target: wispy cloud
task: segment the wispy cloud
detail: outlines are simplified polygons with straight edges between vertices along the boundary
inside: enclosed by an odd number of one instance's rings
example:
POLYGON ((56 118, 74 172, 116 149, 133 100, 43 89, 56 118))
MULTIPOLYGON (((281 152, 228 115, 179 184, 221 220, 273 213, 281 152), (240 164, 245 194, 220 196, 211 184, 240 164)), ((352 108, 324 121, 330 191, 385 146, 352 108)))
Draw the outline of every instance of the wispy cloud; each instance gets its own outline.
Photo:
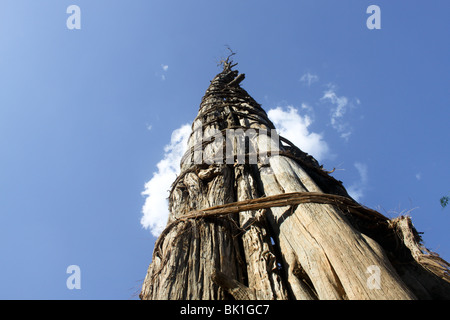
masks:
POLYGON ((308 87, 315 82, 317 82, 319 79, 320 78, 316 75, 312 74, 308 72, 308 73, 303 74, 300 80, 300 81, 305 83, 308 87))
MULTIPOLYGON (((329 88, 324 93, 320 101, 326 101, 332 104, 330 122, 333 128, 339 133, 341 138, 348 140, 352 133, 352 129, 348 121, 344 117, 347 112, 349 108, 354 106, 349 100, 346 96, 337 96, 335 85, 329 85, 329 88)), ((359 105, 360 103, 360 99, 356 98, 355 102, 359 105)))
MULTIPOLYGON (((169 66, 164 64, 161 64, 161 67, 163 71, 164 72, 167 72, 169 68, 169 66)), ((161 73, 161 80, 164 80, 162 81, 166 80, 166 75, 163 73, 162 75, 161 73)))
MULTIPOLYGON (((268 115, 269 117, 276 127, 280 135, 284 136, 292 142, 303 151, 315 157, 319 161, 320 161, 327 157, 329 152, 329 148, 327 144, 323 139, 322 134, 311 132, 309 128, 312 123, 311 118, 307 115, 302 116, 297 109, 292 106, 288 106, 286 110, 279 106, 268 111, 268 115)), ((304 105, 301 109, 306 109, 310 106, 304 105)))
POLYGON ((314 112, 313 107, 308 104, 304 103, 302 103, 301 108, 302 110, 306 111, 309 115, 313 116, 314 114, 314 112))
POLYGON ((190 124, 185 124, 172 132, 170 144, 166 145, 164 149, 164 157, 157 165, 157 171, 153 173, 152 177, 145 185, 145 189, 141 194, 146 196, 145 203, 142 209, 143 215, 140 222, 144 228, 149 229, 155 237, 159 235, 167 224, 168 214, 168 202, 169 190, 172 184, 180 170, 180 161, 184 153, 187 149, 187 143, 191 130, 190 124))
POLYGON ((354 166, 358 172, 359 176, 359 180, 354 183, 349 187, 347 189, 348 192, 351 197, 357 201, 360 201, 361 199, 364 195, 368 185, 368 169, 367 165, 359 162, 355 162, 354 166))

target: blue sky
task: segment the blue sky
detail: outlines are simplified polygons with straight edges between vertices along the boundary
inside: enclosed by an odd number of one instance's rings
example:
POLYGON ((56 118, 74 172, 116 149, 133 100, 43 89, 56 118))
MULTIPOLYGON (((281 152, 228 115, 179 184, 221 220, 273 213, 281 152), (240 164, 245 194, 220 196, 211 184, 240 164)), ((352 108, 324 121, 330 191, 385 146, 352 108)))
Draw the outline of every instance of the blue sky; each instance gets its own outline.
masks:
POLYGON ((425 245, 450 261, 449 229, 450 209, 440 207, 439 198, 450 193, 449 148, 450 26, 448 1, 358 1, 354 0, 288 1, 161 1, 1 0, 0 8, 0 299, 136 299, 150 262, 155 236, 141 224, 145 185, 162 169, 157 167, 179 141, 171 140, 172 133, 195 118, 200 101, 212 78, 219 72, 218 61, 227 55, 226 44, 236 52, 237 69, 247 75, 242 85, 277 120, 280 127, 295 138, 306 137, 304 147, 320 154, 320 162, 328 169, 337 168, 333 174, 364 204, 390 217, 409 212, 418 231, 424 232, 425 245), (381 7, 381 30, 368 30, 366 8, 372 4, 381 7), (68 30, 66 7, 74 4, 81 8, 81 30, 68 30), (81 271, 81 290, 68 290, 66 267, 77 264, 81 271), (298 119, 303 133, 295 133, 296 127, 287 119, 298 119))

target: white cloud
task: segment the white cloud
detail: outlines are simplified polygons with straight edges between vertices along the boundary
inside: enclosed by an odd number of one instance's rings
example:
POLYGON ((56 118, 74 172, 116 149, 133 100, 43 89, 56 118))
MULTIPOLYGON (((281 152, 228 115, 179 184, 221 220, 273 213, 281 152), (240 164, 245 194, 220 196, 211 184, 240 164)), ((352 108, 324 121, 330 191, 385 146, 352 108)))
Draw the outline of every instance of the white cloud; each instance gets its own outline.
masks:
POLYGON ((350 196, 356 201, 360 201, 361 199, 364 195, 367 188, 368 180, 368 170, 367 165, 359 162, 355 162, 353 166, 357 169, 359 176, 359 180, 351 185, 347 190, 350 196))
POLYGON ((168 198, 171 185, 180 171, 180 161, 184 153, 187 149, 187 143, 191 130, 190 124, 185 124, 172 132, 170 144, 166 145, 164 149, 165 154, 163 158, 157 165, 157 172, 154 172, 152 177, 145 185, 145 189, 141 194, 147 196, 142 211, 143 215, 140 222, 144 228, 149 229, 155 237, 159 235, 167 224, 168 214, 168 198))
POLYGON ((313 115, 313 108, 309 105, 305 103, 302 103, 301 108, 307 112, 309 113, 307 114, 313 115))
POLYGON ((308 72, 303 75, 300 80, 308 85, 308 87, 312 85, 311 84, 318 81, 319 79, 320 78, 316 75, 312 74, 308 72))
MULTIPOLYGON (((348 97, 342 96, 338 96, 336 93, 336 88, 332 85, 330 85, 328 90, 324 92, 324 94, 321 99, 322 101, 325 100, 330 102, 333 106, 331 110, 331 117, 330 122, 333 128, 339 133, 341 138, 345 139, 347 141, 352 133, 352 129, 349 124, 344 118, 348 108, 353 106, 349 101, 348 97)), ((359 106, 360 100, 356 97, 356 102, 359 106)))
POLYGON ((418 181, 420 181, 422 177, 421 173, 420 172, 415 175, 415 176, 418 181))
MULTIPOLYGON (((161 69, 162 67, 163 72, 167 72, 169 68, 169 66, 167 65, 161 64, 161 69)), ((161 74, 160 76, 162 81, 165 81, 166 80, 166 76, 165 74, 161 74)))
POLYGON ((299 114, 297 109, 292 106, 288 106, 287 111, 280 107, 277 107, 268 111, 268 116, 274 124, 279 134, 287 138, 299 148, 303 151, 315 157, 319 162, 328 155, 329 149, 321 134, 310 132, 309 127, 312 122, 311 118, 307 115, 303 116, 299 114))

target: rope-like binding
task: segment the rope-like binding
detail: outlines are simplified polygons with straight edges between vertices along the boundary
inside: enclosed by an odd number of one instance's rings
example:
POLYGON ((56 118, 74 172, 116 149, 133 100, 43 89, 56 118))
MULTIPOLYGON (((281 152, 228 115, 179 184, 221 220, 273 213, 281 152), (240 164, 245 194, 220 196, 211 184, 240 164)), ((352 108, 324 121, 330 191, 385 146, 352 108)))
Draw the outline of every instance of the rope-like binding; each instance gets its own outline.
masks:
POLYGON ((169 231, 179 223, 191 219, 196 219, 212 217, 221 217, 246 211, 265 209, 276 207, 290 206, 305 203, 313 203, 334 205, 359 217, 374 221, 377 223, 388 223, 388 218, 376 211, 365 207, 344 196, 314 192, 293 192, 247 200, 229 203, 211 207, 205 209, 187 212, 187 213, 168 224, 155 243, 154 255, 160 251, 160 245, 169 231))

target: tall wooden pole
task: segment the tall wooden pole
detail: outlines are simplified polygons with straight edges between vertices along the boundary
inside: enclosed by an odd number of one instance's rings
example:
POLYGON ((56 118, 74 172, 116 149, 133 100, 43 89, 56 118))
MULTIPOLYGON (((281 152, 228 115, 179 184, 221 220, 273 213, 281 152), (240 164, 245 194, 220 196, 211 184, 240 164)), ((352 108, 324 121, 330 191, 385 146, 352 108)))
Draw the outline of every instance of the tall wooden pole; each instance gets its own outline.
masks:
POLYGON ((181 173, 173 184, 169 199, 170 216, 167 227, 156 242, 151 263, 142 288, 141 299, 411 299, 450 298, 449 264, 435 254, 425 251, 409 217, 390 220, 378 213, 362 207, 351 199, 342 184, 325 172, 315 159, 300 150, 286 139, 277 135, 271 122, 262 108, 240 85, 245 76, 232 69, 235 65, 228 59, 223 62, 224 70, 213 79, 202 100, 188 144, 188 150, 181 161, 181 173), (315 195, 315 200, 282 203, 269 207, 260 206, 251 199, 273 198, 290 193, 315 195), (230 214, 207 214, 208 208, 223 205, 234 203, 230 214))

